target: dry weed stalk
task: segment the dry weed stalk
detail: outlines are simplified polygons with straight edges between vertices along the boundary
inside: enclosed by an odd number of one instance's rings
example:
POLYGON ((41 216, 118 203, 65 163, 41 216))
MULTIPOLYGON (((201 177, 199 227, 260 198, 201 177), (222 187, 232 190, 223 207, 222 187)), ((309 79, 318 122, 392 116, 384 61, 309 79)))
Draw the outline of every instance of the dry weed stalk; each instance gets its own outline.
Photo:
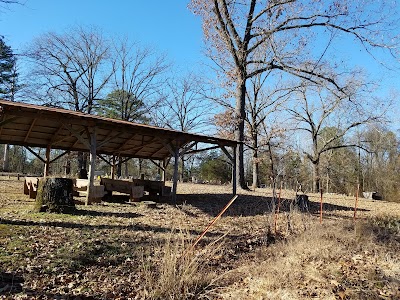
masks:
POLYGON ((188 254, 187 250, 191 243, 190 232, 181 229, 171 231, 163 244, 158 246, 161 250, 156 258, 152 258, 152 262, 158 261, 151 266, 143 266, 142 271, 145 278, 145 295, 146 299, 196 299, 207 298, 212 292, 216 283, 220 278, 217 273, 209 268, 209 261, 219 253, 224 246, 220 239, 209 244, 199 251, 188 254))

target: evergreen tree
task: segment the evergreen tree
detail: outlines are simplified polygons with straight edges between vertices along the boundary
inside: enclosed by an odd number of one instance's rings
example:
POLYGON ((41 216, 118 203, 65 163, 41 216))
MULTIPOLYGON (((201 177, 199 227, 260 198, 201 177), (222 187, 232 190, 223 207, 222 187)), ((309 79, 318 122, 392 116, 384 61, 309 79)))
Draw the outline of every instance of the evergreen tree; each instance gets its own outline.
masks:
POLYGON ((0 36, 0 98, 10 98, 10 94, 12 94, 13 86, 15 82, 16 75, 15 68, 16 59, 12 51, 11 47, 7 45, 4 41, 4 37, 0 36))
POLYGON ((115 90, 107 95, 106 99, 99 101, 99 114, 110 118, 133 122, 148 123, 147 109, 143 101, 137 98, 131 93, 127 91, 121 90, 115 90))
POLYGON ((230 164, 226 161, 225 161, 224 157, 221 153, 212 151, 202 161, 199 167, 200 174, 203 180, 225 183, 229 182, 231 179, 231 172, 232 172, 230 164))
MULTIPOLYGON (((17 89, 16 81, 17 81, 16 63, 16 59, 12 51, 11 47, 7 45, 4 41, 4 37, 0 35, 0 99, 8 99, 12 101, 14 100, 15 93, 17 89)), ((9 145, 4 145, 3 161, 3 165, 2 167, 3 171, 7 171, 10 169, 9 162, 9 145)))

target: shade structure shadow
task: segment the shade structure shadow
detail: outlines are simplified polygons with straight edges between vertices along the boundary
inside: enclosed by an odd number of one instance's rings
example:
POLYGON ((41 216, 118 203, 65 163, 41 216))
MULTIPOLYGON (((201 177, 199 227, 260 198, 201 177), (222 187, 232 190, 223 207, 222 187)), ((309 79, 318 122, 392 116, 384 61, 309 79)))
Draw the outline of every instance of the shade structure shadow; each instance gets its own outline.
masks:
MULTIPOLYGON (((278 200, 271 197, 266 197, 254 195, 240 195, 237 199, 227 210, 224 215, 227 216, 255 216, 273 212, 277 209, 279 203, 279 208, 280 212, 287 212, 295 210, 301 212, 314 214, 320 212, 320 202, 309 201, 308 209, 300 209, 295 203, 294 199, 290 199, 284 198, 279 201, 278 200)), ((218 214, 232 198, 231 194, 225 193, 227 194, 192 194, 178 195, 178 204, 183 204, 190 205, 209 215, 214 216, 218 214)), ((351 211, 355 208, 327 203, 323 203, 323 211, 351 211)), ((358 209, 358 211, 369 211, 364 209, 358 209)))

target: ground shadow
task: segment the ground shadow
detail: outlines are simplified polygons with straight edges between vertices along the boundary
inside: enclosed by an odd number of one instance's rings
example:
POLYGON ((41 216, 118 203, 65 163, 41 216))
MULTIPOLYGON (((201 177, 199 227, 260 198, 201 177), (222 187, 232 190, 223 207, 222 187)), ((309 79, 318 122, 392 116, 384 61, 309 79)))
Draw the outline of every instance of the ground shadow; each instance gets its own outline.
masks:
POLYGON ((108 217, 127 218, 135 218, 143 216, 143 215, 135 213, 129 212, 124 213, 118 212, 103 212, 99 211, 87 210, 78 209, 77 211, 72 214, 75 215, 83 216, 102 217, 108 217))
POLYGON ((2 294, 9 295, 19 293, 22 291, 22 286, 24 282, 24 278, 14 273, 4 272, 0 270, 0 295, 2 294))
MULTIPOLYGON (((228 209, 224 215, 227 216, 254 216, 272 212, 278 207, 278 201, 270 197, 266 197, 251 195, 240 195, 237 199, 228 209)), ((184 195, 177 195, 177 202, 179 205, 184 204, 193 206, 210 215, 214 216, 218 214, 232 198, 232 194, 186 194, 184 195)), ((301 210, 292 199, 285 199, 280 200, 279 207, 280 212, 287 212, 295 210, 313 214, 320 212, 320 202, 309 201, 308 209, 301 210)), ((323 203, 323 211, 353 211, 352 207, 323 203)), ((190 215, 194 213, 185 210, 183 205, 183 210, 190 215)), ((358 211, 369 211, 364 209, 358 209, 358 211)))
MULTIPOLYGON (((154 226, 143 224, 118 225, 110 224, 89 224, 69 222, 56 221, 42 222, 31 221, 25 220, 12 220, 0 218, 0 224, 3 224, 19 226, 27 226, 50 227, 54 227, 69 228, 76 229, 74 228, 89 230, 100 230, 104 229, 109 230, 126 230, 147 232, 158 233, 168 233, 174 230, 170 227, 154 226)), ((196 230, 190 229, 188 233, 195 236, 199 235, 201 232, 200 230, 196 230)), ((209 233, 208 236, 220 236, 220 233, 209 233)))

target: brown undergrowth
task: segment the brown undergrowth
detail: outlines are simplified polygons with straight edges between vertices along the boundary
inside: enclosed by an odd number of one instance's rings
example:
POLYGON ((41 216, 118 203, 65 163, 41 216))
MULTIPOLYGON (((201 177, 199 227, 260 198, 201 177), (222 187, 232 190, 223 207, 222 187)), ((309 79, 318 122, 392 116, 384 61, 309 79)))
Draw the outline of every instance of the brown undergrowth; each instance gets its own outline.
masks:
POLYGON ((275 219, 274 212, 277 203, 272 200, 270 190, 244 191, 221 219, 216 223, 195 248, 191 249, 192 243, 213 218, 231 198, 229 187, 187 184, 179 185, 178 205, 158 204, 157 208, 123 203, 103 203, 86 207, 78 205, 78 212, 72 215, 32 213, 33 201, 22 194, 22 183, 14 179, 0 178, 0 298, 9 299, 400 299, 400 260, 398 254, 400 250, 400 204, 360 199, 357 222, 353 220, 354 198, 327 194, 324 200, 324 223, 319 224, 319 195, 311 195, 311 204, 308 212, 300 212, 293 205, 294 192, 284 191, 279 215, 275 219))

